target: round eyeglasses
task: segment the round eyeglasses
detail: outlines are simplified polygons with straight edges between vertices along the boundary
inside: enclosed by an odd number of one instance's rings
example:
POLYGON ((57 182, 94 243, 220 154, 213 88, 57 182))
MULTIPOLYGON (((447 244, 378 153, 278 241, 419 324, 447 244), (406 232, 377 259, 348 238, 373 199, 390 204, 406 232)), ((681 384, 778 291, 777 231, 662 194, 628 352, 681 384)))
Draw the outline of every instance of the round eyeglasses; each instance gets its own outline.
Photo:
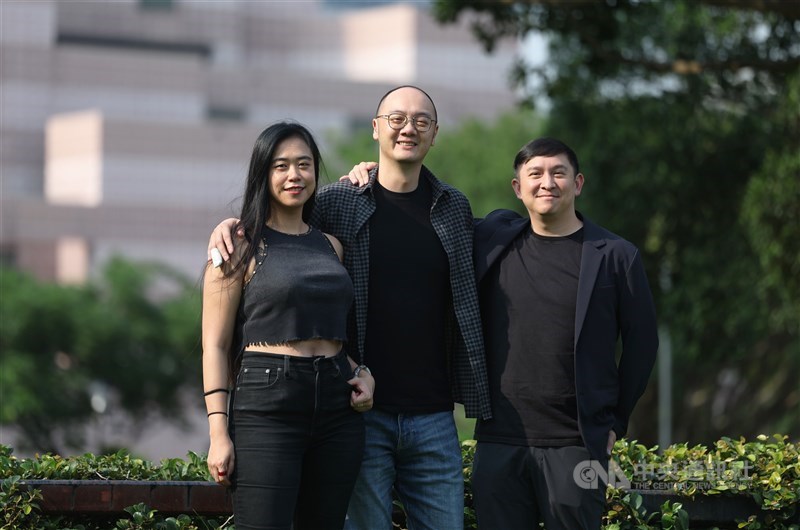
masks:
POLYGON ((375 118, 385 118, 390 128, 397 130, 401 130, 410 120, 415 129, 420 132, 424 132, 428 131, 436 120, 426 115, 418 115, 410 117, 401 113, 390 113, 392 114, 379 115, 375 118))

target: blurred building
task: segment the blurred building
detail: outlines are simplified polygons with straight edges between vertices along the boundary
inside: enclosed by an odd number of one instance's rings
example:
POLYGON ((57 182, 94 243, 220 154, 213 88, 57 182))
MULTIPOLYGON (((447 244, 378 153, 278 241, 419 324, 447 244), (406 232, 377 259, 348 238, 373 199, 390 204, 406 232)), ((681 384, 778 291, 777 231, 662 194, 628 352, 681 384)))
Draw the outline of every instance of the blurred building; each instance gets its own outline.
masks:
MULTIPOLYGON (((473 38, 466 23, 441 28, 427 15, 425 3, 341 2, 330 0, 192 1, 164 0, 0 0, 0 259, 47 280, 83 283, 112 255, 169 264, 197 279, 205 263, 207 236, 218 221, 236 212, 254 139, 268 123, 291 117, 313 128, 325 153, 328 133, 367 135, 378 97, 397 84, 418 84, 436 100, 443 131, 470 116, 489 119, 513 107, 514 96, 506 81, 517 47, 510 42, 488 57, 473 38)), ((183 424, 161 421, 149 424, 131 441, 118 426, 126 418, 106 413, 90 426, 87 450, 118 443, 152 459, 185 455, 187 450, 206 451, 208 442, 206 417, 200 409, 183 424)), ((0 443, 15 445, 13 426, 2 427, 0 443)), ((194 392, 186 403, 198 403, 194 392)))
POLYGON ((506 79, 517 48, 511 42, 488 57, 471 35, 467 24, 439 27, 426 12, 427 4, 270 0, 241 2, 229 1, 130 0, 98 1, 3 0, 0 4, 0 258, 43 279, 65 282, 83 282, 114 253, 135 260, 160 260, 196 278, 204 265, 207 236, 218 221, 235 213, 254 139, 267 123, 290 117, 310 126, 324 145, 328 132, 366 131, 379 97, 393 85, 411 83, 425 88, 437 103, 441 126, 447 129, 470 115, 488 119, 513 106, 514 96, 506 79))

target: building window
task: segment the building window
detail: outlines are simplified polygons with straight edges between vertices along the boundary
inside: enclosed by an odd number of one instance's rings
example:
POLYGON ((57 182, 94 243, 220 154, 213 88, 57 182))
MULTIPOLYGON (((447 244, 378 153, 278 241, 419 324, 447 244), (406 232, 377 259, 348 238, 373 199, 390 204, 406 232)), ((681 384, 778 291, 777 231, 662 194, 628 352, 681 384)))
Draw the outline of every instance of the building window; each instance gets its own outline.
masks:
POLYGON ((160 52, 195 55, 208 60, 211 56, 211 46, 204 43, 174 42, 165 42, 133 38, 79 34, 59 33, 56 40, 58 45, 73 45, 125 49, 131 50, 160 52))
POLYGON ((355 135, 369 133, 371 134, 372 130, 372 124, 371 126, 372 116, 370 115, 365 115, 363 116, 350 116, 347 121, 345 128, 348 134, 355 135))
POLYGON ((209 106, 206 113, 209 120, 216 121, 240 122, 245 120, 245 112, 242 108, 232 107, 209 106))
POLYGON ((0 245, 0 267, 5 268, 15 268, 17 264, 16 255, 16 250, 12 244, 4 243, 0 245))
POLYGON ((171 10, 174 6, 174 0, 139 0, 139 4, 142 9, 149 10, 171 10))

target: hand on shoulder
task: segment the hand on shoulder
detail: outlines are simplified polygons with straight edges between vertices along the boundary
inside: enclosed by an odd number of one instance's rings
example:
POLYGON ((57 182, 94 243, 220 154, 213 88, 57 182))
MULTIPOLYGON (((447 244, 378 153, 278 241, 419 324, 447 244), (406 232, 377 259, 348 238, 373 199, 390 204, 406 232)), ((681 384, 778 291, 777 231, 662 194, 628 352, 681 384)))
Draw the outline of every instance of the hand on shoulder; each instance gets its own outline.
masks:
POLYGON ((236 228, 239 222, 238 218, 228 218, 219 223, 214 229, 209 239, 207 250, 207 259, 212 263, 215 268, 221 266, 223 262, 229 261, 235 249, 234 240, 234 229, 236 241, 244 241, 244 231, 242 227, 236 228))
POLYGON ((339 182, 348 182, 358 187, 362 187, 369 183, 370 177, 369 172, 377 166, 377 162, 371 161, 366 162, 361 162, 353 167, 349 174, 340 177, 339 182))

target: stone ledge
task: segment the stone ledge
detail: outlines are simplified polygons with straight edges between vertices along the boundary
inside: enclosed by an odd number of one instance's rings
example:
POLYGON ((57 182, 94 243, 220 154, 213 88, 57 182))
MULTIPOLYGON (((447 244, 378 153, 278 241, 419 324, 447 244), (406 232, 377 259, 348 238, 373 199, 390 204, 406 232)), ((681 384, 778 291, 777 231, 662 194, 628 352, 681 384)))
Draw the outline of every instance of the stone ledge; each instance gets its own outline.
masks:
MULTIPOLYGON (((41 510, 46 514, 123 515, 126 507, 141 503, 166 515, 193 514, 204 516, 229 516, 232 512, 230 489, 209 482, 197 481, 74 480, 25 480, 22 484, 42 490, 41 510)), ((693 527, 703 527, 736 528, 736 520, 745 520, 756 513, 762 519, 768 512, 761 510, 752 498, 746 495, 727 495, 684 497, 663 491, 643 490, 630 490, 643 496, 643 506, 650 512, 657 512, 665 501, 680 502, 689 515, 693 527)), ((790 521, 800 523, 800 509, 790 521)), ((402 519, 402 512, 394 514, 402 519)))
POLYGON ((163 514, 173 515, 182 513, 208 516, 229 515, 233 512, 229 489, 210 482, 198 481, 145 481, 123 480, 24 480, 22 484, 42 490, 43 499, 41 507, 43 513, 54 514, 83 513, 92 515, 124 513, 124 508, 139 503, 143 503, 163 514))

